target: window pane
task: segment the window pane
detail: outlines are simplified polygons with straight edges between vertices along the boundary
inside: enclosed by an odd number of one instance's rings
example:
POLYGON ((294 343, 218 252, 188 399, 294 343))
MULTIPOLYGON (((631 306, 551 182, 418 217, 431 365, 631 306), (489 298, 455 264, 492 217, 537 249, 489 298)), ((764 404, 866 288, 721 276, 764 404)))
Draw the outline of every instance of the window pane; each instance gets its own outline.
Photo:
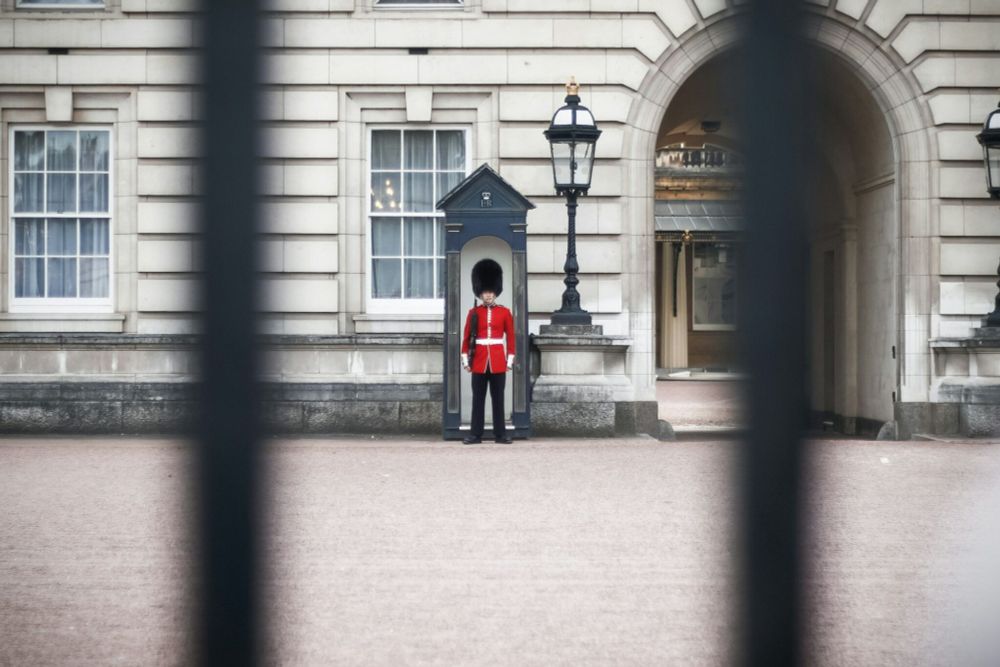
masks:
POLYGON ((396 218, 372 219, 372 256, 401 256, 400 218, 396 218))
POLYGON ((433 176, 429 173, 404 173, 405 180, 404 211, 413 212, 421 212, 432 211, 434 204, 432 186, 433 188, 433 176))
POLYGON ((48 279, 48 297, 77 297, 76 282, 76 258, 71 258, 47 259, 48 279))
POLYGON ((40 255, 44 254, 44 219, 22 219, 15 222, 15 255, 40 255))
POLYGON ((399 210, 400 175, 396 173, 373 173, 371 179, 371 211, 376 212, 394 212, 399 210))
POLYGON ((44 169, 44 131, 32 131, 30 132, 15 132, 14 170, 23 170, 40 171, 44 169))
POLYGON ((443 259, 436 260, 437 276, 436 298, 444 298, 445 294, 444 269, 445 263, 443 259))
POLYGON ((109 221, 100 219, 82 219, 80 222, 80 255, 109 255, 109 221))
POLYGON ((15 263, 15 297, 38 298, 44 297, 44 259, 38 258, 28 259, 16 258, 15 263))
POLYGON ((109 208, 108 174, 80 174, 80 211, 89 212, 107 212, 109 208))
POLYGON ((693 278, 692 293, 694 304, 694 324, 711 325, 734 325, 736 321, 736 276, 737 258, 733 247, 726 244, 700 243, 694 246, 693 278))
POLYGON ((107 258, 85 258, 80 260, 80 296, 84 298, 100 298, 109 296, 109 267, 107 258))
POLYGON ((694 281, 693 297, 695 304, 695 324, 735 324, 735 281, 730 278, 714 278, 701 278, 694 281))
POLYGON ((446 195, 464 179, 464 173, 460 172, 447 172, 436 174, 437 182, 437 190, 435 203, 446 195))
POLYGON ((18 0, 18 6, 45 5, 85 6, 89 6, 100 7, 104 6, 104 0, 18 0))
POLYGON ((374 259, 373 264, 373 271, 372 286, 374 298, 399 298, 401 294, 401 259, 374 259))
POLYGON ((401 166, 401 133, 397 130, 378 130, 372 132, 372 170, 398 170, 401 166))
POLYGON ((76 219, 71 219, 67 220, 61 219, 48 219, 47 247, 47 255, 75 255, 77 246, 76 225, 76 219))
POLYGON ((445 253, 445 233, 444 219, 438 218, 436 225, 437 229, 436 246, 436 254, 443 257, 445 253))
POLYGON ((405 281, 406 287, 405 294, 406 298, 432 298, 434 294, 433 281, 434 261, 429 259, 410 260, 408 258, 405 262, 405 281))
POLYGON ((405 219, 404 228, 404 248, 406 256, 432 256, 434 252, 434 244, 433 233, 435 220, 426 218, 405 219))
POLYGON ((77 170, 76 153, 76 141, 77 133, 73 131, 52 131, 48 133, 47 156, 47 171, 73 171, 77 170))
POLYGON ((433 154, 433 131, 429 130, 404 131, 405 164, 404 169, 420 169, 429 170, 433 168, 432 158, 433 154))
POLYGON ((44 212, 44 174, 15 174, 14 179, 14 208, 15 212, 44 212))
POLYGON ((80 146, 81 154, 80 171, 109 171, 109 133, 105 131, 81 131, 80 136, 80 146))
POLYGON ((437 136, 437 160, 436 169, 441 170, 448 170, 465 171, 465 153, 464 132, 459 130, 453 131, 438 131, 437 136))
POLYGON ((47 211, 59 213, 76 211, 76 174, 47 174, 47 211))

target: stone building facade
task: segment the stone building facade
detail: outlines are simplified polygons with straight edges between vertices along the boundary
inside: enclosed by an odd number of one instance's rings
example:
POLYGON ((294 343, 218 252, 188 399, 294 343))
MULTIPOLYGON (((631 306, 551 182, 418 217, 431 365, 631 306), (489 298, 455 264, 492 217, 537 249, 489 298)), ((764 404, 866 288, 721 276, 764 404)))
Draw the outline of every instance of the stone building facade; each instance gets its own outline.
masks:
MULTIPOLYGON (((732 300, 709 269, 728 258, 708 237, 687 242, 657 233, 657 151, 693 147, 740 152, 733 119, 738 103, 725 87, 725 63, 733 61, 742 2, 728 0, 267 0, 264 23, 262 284, 270 421, 285 431, 440 429, 442 357, 441 220, 433 204, 464 175, 486 162, 537 206, 527 219, 530 328, 534 333, 560 303, 566 208, 553 191, 545 129, 572 74, 602 128, 592 189, 580 207, 578 225, 582 304, 605 330, 599 346, 553 370, 603 417, 587 427, 594 434, 652 429, 657 367, 687 366, 688 332, 664 297, 696 274, 675 271, 672 263, 701 258, 705 299, 732 300)), ((4 429, 165 430, 181 424, 195 376, 193 349, 197 324, 198 224, 196 202, 202 177, 198 165, 197 23, 190 0, 0 0, 0 170, 4 171, 0 226, 0 417, 4 429)), ((968 341, 980 315, 992 310, 1000 212, 986 197, 976 132, 1000 94, 1000 0, 827 0, 804 3, 826 86, 816 154, 825 175, 812 232, 812 408, 847 431, 982 433, 992 409, 987 388, 1000 381, 1000 353, 968 341)), ((556 411, 539 428, 563 428, 556 411)))

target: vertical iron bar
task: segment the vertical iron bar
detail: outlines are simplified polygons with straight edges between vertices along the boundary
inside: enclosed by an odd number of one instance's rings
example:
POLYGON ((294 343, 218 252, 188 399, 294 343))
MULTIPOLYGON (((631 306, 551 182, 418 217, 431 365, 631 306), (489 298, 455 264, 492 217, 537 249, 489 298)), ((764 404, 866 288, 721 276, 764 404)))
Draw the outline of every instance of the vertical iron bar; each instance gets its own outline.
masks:
POLYGON ((776 667, 800 663, 801 600, 799 582, 800 477, 804 458, 800 441, 806 422, 805 286, 807 257, 805 192, 808 177, 803 173, 816 158, 805 151, 809 127, 810 82, 806 62, 807 52, 799 25, 802 10, 798 0, 753 0, 750 4, 742 72, 747 165, 744 185, 748 249, 743 280, 748 292, 741 302, 741 348, 751 384, 746 398, 750 413, 749 442, 741 449, 743 558, 742 655, 743 664, 776 667))
POLYGON ((258 388, 257 384, 255 238, 257 227, 257 109, 259 0, 203 0, 201 144, 204 150, 204 196, 201 213, 205 268, 202 290, 202 394, 199 403, 198 481, 200 561, 197 642, 198 660, 202 665, 255 664, 258 659, 260 617, 256 584, 259 567, 258 500, 260 496, 258 388))

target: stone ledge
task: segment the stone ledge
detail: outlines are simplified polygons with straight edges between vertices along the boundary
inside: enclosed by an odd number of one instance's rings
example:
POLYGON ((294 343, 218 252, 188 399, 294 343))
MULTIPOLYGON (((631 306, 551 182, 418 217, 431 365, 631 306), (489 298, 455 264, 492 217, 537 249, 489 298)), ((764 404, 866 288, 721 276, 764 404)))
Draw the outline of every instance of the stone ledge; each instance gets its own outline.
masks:
POLYGON ((987 404, 1000 405, 1000 378, 968 377, 951 378, 945 377, 937 380, 932 388, 935 398, 942 403, 987 404))
MULTIPOLYGON (((0 332, 0 348, 20 346, 90 347, 191 347, 199 345, 200 336, 189 334, 127 334, 105 333, 50 333, 32 332, 24 333, 0 332)), ((263 348, 308 346, 319 347, 350 347, 373 346, 387 347, 442 346, 443 334, 384 333, 377 334, 299 335, 263 334, 257 338, 263 348)))
POLYGON ((932 349, 967 348, 995 348, 1000 350, 1000 327, 985 326, 972 329, 971 335, 964 337, 946 337, 930 339, 929 344, 932 349))
POLYGON ((9 312, 0 314, 0 332, 7 333, 62 333, 66 334, 81 333, 102 333, 121 334, 124 327, 125 315, 121 313, 48 313, 9 312))
POLYGON ((599 335, 593 335, 581 336, 561 334, 532 334, 530 338, 532 343, 539 348, 554 349, 564 348, 573 349, 584 347, 619 348, 623 350, 631 346, 633 342, 631 338, 625 336, 599 335))

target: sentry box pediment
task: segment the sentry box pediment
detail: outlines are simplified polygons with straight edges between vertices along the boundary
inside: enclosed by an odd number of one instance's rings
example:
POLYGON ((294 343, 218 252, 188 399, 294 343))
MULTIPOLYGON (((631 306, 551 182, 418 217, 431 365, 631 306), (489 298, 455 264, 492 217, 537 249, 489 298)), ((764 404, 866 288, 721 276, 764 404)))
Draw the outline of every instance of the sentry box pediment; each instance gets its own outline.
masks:
POLYGON ((489 165, 484 163, 440 200, 437 204, 437 208, 447 213, 472 211, 485 212, 493 212, 499 214, 521 213, 523 218, 528 210, 536 208, 533 204, 493 170, 489 165))
MULTIPOLYGON (((468 431, 471 414, 471 379, 461 368, 459 355, 466 314, 472 306, 474 298, 471 279, 473 265, 484 259, 494 259, 503 270, 503 290, 497 301, 512 310, 517 338, 517 350, 513 373, 508 379, 505 395, 505 408, 508 433, 517 438, 530 438, 529 364, 526 241, 526 217, 533 204, 487 165, 483 164, 437 203, 437 208, 445 212, 445 260, 444 376, 443 435, 445 439, 461 439, 468 431)), ((487 440, 492 422, 490 404, 487 400, 487 440)))

